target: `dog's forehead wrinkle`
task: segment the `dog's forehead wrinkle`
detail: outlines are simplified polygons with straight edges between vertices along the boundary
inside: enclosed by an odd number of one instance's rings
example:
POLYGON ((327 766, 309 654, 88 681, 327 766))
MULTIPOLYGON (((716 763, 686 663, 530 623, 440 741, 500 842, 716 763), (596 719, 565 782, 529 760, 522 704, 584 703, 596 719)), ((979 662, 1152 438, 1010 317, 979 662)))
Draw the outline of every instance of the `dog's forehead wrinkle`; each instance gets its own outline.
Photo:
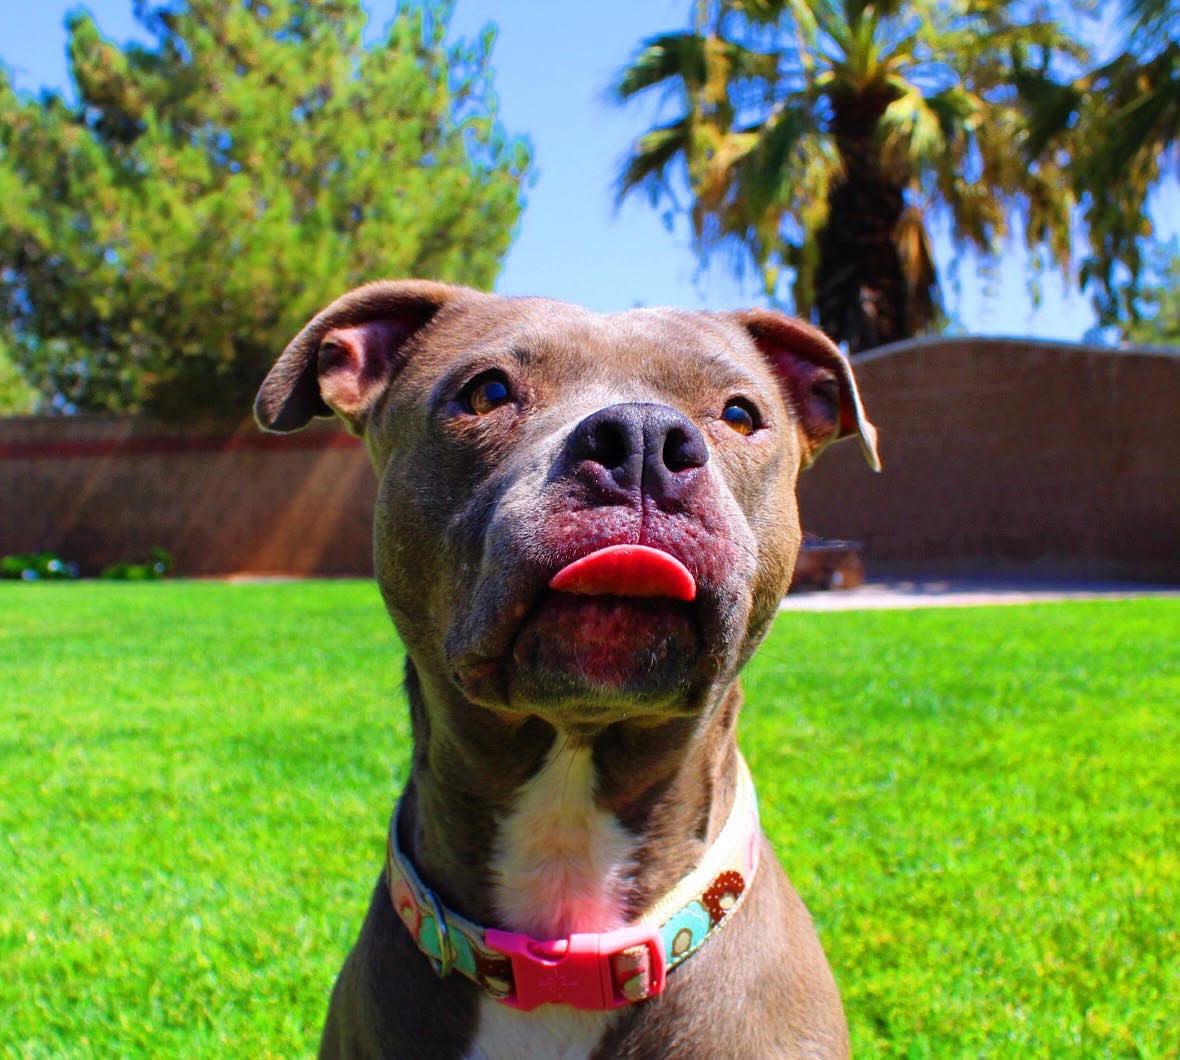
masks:
POLYGON ((727 330, 715 328, 712 322, 698 314, 691 315, 670 313, 668 319, 648 320, 637 316, 643 325, 637 329, 629 327, 618 336, 620 355, 613 359, 616 377, 630 376, 634 385, 641 381, 656 396, 672 391, 698 397, 703 393, 746 390, 768 393, 776 390, 760 357, 732 341, 733 337, 727 330))
POLYGON ((606 315, 564 303, 530 298, 477 301, 461 304, 435 323, 431 337, 438 346, 436 357, 425 358, 414 374, 430 380, 434 398, 463 384, 468 376, 498 366, 540 385, 539 404, 544 408, 552 399, 553 386, 561 394, 565 420, 572 426, 578 407, 587 414, 610 404, 641 401, 672 405, 684 413, 698 414, 702 394, 709 395, 708 405, 717 405, 735 392, 772 395, 778 391, 743 330, 727 321, 703 313, 670 309, 637 309, 606 315), (439 365, 438 354, 449 360, 449 368, 439 365))

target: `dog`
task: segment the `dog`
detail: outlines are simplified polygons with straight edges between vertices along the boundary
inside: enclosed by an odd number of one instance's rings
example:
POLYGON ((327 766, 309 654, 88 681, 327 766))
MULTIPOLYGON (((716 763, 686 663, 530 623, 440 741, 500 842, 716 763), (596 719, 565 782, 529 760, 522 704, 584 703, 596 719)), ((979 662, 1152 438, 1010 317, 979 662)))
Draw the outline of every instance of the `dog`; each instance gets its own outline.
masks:
POLYGON ((754 792, 735 740, 740 670, 769 628, 791 577, 801 538, 795 491, 797 477, 831 441, 856 436, 871 467, 879 469, 875 430, 865 415, 849 363, 821 331, 773 310, 714 313, 644 308, 606 316, 543 298, 506 298, 430 281, 384 281, 347 293, 315 316, 284 350, 258 391, 255 416, 266 431, 297 431, 317 416, 337 416, 363 441, 379 482, 374 524, 374 566, 382 597, 406 648, 405 681, 414 738, 411 772, 391 821, 387 858, 360 934, 336 981, 319 1050, 322 1057, 828 1057, 848 1055, 848 1037, 840 997, 808 914, 759 830, 754 792))

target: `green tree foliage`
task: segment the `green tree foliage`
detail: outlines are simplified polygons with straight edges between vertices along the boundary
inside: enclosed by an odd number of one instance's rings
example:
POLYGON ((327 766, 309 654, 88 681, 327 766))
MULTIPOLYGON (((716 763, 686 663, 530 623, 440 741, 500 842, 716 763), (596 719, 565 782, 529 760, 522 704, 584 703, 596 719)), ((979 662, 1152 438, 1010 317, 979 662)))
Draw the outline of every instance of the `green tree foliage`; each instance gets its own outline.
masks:
POLYGON ((784 268, 793 273, 792 298, 797 313, 818 315, 820 325, 855 351, 915 334, 940 319, 939 285, 927 227, 928 212, 941 208, 955 244, 996 260, 1014 226, 1022 227, 1028 246, 1065 268, 1069 260, 1072 193, 1058 155, 1043 151, 1030 164, 1020 149, 1028 135, 1026 115, 1011 85, 1019 64, 1077 67, 1086 50, 1062 25, 1010 0, 700 0, 693 30, 648 39, 614 85, 619 101, 657 92, 679 105, 675 115, 637 140, 619 176, 619 195, 644 188, 654 201, 677 201, 677 191, 686 181, 697 248, 702 255, 725 243, 751 254, 773 296, 784 268))
POLYGON ((26 381, 11 359, 2 341, 0 341, 0 416, 28 414, 34 412, 37 406, 37 393, 26 381))
POLYGON ((1037 116, 1027 147, 1035 154, 1049 149, 1073 156, 1070 176, 1074 194, 1083 205, 1090 251, 1080 270, 1081 284, 1092 292, 1100 321, 1107 324, 1136 319, 1145 251, 1153 234, 1147 205, 1150 192, 1164 177, 1180 178, 1180 9, 1173 0, 1124 0, 1122 11, 1123 47, 1114 58, 1067 81, 1047 66, 1018 69, 1017 85, 1037 116))
POLYGON ((48 92, 35 100, 19 97, 0 71, 0 325, 21 370, 58 407, 197 413, 247 409, 258 382, 282 345, 315 310, 350 285, 385 276, 424 276, 490 286, 512 238, 531 164, 528 142, 507 135, 498 120, 489 59, 493 30, 476 42, 445 43, 451 5, 443 0, 405 4, 377 45, 364 47, 361 0, 180 0, 160 8, 137 2, 136 15, 154 43, 120 47, 106 40, 85 12, 69 17, 69 55, 77 103, 48 92))
POLYGON ((1136 313, 1133 319, 1127 320, 1121 329, 1123 338, 1127 343, 1135 345, 1180 347, 1180 243, 1175 238, 1166 245, 1154 244, 1146 256, 1144 278, 1138 287, 1136 313))

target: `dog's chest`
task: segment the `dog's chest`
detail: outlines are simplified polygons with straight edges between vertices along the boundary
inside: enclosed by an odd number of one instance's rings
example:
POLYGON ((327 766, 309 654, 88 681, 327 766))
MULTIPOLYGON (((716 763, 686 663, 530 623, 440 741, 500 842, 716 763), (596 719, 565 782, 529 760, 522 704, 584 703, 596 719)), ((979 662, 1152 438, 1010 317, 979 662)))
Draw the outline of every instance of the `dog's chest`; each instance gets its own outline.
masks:
POLYGON ((530 1012, 521 1012, 486 997, 480 1003, 477 1035, 466 1060, 584 1060, 594 1052, 616 1014, 612 1012, 585 1012, 561 1005, 544 1005, 530 1012))
MULTIPOLYGON (((634 864, 636 841, 612 815, 598 807, 594 800, 595 774, 589 748, 571 748, 560 734, 542 769, 518 791, 513 811, 500 821, 493 863, 496 908, 507 927, 540 938, 560 938, 575 932, 601 932, 620 927, 625 921, 621 890, 634 864)), ((468 1055, 473 1060, 520 1060, 527 1057, 576 1059, 592 1054, 615 1016, 610 1012, 585 1012, 560 1004, 543 1005, 531 1012, 521 1012, 489 999, 481 1001, 477 1034, 468 1055)))
POLYGON ((589 747, 573 747, 560 735, 540 771, 518 790, 513 810, 500 821, 492 865, 495 906, 507 928, 542 939, 563 937, 574 932, 605 932, 622 926, 626 921, 621 890, 633 868, 636 841, 612 815, 595 804, 596 776, 589 747))

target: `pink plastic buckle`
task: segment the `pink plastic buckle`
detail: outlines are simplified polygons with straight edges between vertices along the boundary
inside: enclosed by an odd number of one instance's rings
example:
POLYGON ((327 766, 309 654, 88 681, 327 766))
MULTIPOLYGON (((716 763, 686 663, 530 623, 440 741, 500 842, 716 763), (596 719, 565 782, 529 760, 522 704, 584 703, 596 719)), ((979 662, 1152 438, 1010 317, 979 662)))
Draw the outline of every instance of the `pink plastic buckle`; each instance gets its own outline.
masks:
POLYGON ((564 939, 540 941, 523 934, 490 929, 485 932, 486 945, 510 959, 514 980, 514 996, 502 999, 503 1003, 527 1012, 544 1003, 560 1003, 584 1010, 606 1011, 631 1003, 617 988, 612 968, 612 958, 634 947, 645 946, 649 957, 648 983, 644 998, 663 992, 666 979, 666 961, 662 942, 655 927, 639 925, 604 933, 575 933, 564 939))

